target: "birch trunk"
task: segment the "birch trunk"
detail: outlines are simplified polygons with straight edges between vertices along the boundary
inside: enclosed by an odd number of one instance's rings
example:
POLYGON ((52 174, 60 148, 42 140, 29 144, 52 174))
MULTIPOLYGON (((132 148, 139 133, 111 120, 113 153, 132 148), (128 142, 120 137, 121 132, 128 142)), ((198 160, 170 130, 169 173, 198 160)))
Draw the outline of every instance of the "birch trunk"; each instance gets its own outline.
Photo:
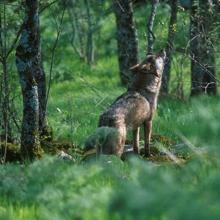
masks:
POLYGON ((39 139, 39 103, 38 88, 35 76, 40 70, 40 46, 39 23, 39 5, 38 0, 26 0, 26 15, 24 21, 24 25, 18 45, 16 49, 16 64, 19 75, 22 92, 23 100, 23 118, 22 122, 21 143, 21 154, 24 159, 32 160, 40 155, 41 151, 39 139))

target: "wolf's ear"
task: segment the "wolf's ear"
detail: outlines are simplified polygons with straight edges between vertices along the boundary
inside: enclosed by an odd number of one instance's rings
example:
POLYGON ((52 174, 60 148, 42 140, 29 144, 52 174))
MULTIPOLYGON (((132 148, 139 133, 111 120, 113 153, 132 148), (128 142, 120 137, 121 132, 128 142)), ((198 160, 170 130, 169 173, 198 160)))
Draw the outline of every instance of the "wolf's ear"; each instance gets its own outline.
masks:
POLYGON ((162 49, 156 56, 157 57, 161 57, 165 62, 166 57, 166 53, 165 49, 162 49))
POLYGON ((138 72, 140 68, 140 64, 137 64, 131 67, 130 68, 129 70, 133 73, 137 73, 138 72))

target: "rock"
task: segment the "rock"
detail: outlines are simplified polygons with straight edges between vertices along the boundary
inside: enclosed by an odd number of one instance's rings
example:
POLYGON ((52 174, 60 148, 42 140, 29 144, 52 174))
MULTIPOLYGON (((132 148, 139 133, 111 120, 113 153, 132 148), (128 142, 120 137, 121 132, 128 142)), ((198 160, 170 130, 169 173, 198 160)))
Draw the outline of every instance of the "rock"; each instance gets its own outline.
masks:
POLYGON ((61 150, 61 151, 58 152, 57 157, 58 159, 63 160, 70 161, 74 161, 73 157, 70 155, 61 150))

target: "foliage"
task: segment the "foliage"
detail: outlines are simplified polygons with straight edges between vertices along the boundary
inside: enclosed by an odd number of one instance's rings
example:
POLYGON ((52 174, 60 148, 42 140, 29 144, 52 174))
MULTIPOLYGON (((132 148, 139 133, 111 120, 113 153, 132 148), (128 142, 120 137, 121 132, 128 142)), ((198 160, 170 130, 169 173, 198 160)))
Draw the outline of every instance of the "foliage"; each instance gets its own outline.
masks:
MULTIPOLYGON (((187 29, 189 25, 189 20, 186 12, 180 12, 177 28, 176 51, 172 62, 171 85, 171 90, 173 97, 160 99, 153 126, 153 137, 167 137, 167 139, 156 139, 152 144, 163 152, 163 142, 167 141, 169 145, 168 149, 174 156, 183 154, 187 161, 158 163, 136 158, 128 162, 124 162, 114 157, 103 157, 93 162, 67 162, 61 161, 54 157, 47 157, 28 165, 14 164, 0 165, 0 219, 93 219, 159 219, 163 220, 174 219, 220 219, 219 208, 220 204, 219 193, 219 174, 220 164, 219 160, 220 106, 218 98, 202 97, 196 100, 177 100, 177 79, 182 73, 184 95, 187 97, 190 85, 189 80, 189 60, 187 56, 178 52, 187 45, 187 29)), ((74 146, 82 147, 87 137, 93 134, 96 129, 99 115, 125 88, 119 86, 118 66, 116 57, 115 22, 112 13, 103 18, 100 33, 96 47, 96 62, 90 67, 76 55, 69 43, 70 26, 66 13, 64 21, 65 26, 55 52, 54 68, 52 72, 52 86, 48 106, 48 117, 56 138, 71 141, 74 146)), ((44 66, 48 77, 50 68, 51 56, 51 49, 56 38, 56 23, 50 15, 58 13, 57 19, 59 23, 60 15, 59 6, 55 6, 41 14, 42 39, 44 66)), ((156 49, 164 47, 166 41, 169 7, 164 4, 160 6, 155 25, 156 41, 156 49)), ((148 6, 135 8, 135 17, 139 32, 140 44, 140 56, 144 57, 145 39, 145 25, 148 6)), ((21 118, 22 112, 21 108, 22 102, 20 92, 15 79, 13 81, 13 94, 15 98, 15 107, 19 113, 15 118, 21 118)), ((12 64, 11 73, 16 77, 16 72, 12 64)), ((217 56, 216 66, 219 66, 219 57, 217 56)), ((13 57, 10 61, 13 65, 13 57)), ((70 152, 74 157, 74 151, 70 152)), ((14 22, 19 22, 15 18, 14 22)))
MULTIPOLYGON (((82 219, 182 219, 220 219, 218 208, 220 204, 219 195, 219 171, 220 165, 218 157, 220 153, 218 147, 220 143, 219 141, 220 123, 219 104, 215 98, 203 97, 203 98, 184 103, 176 100, 161 100, 154 123, 154 134, 164 134, 177 142, 176 150, 187 150, 191 155, 191 159, 183 164, 168 163, 158 164, 133 158, 129 163, 121 161, 114 157, 105 157, 90 163, 80 163, 64 162, 54 158, 45 158, 28 165, 11 164, 0 166, 0 219, 73 219, 77 218, 82 219)), ((82 121, 82 109, 78 109, 78 120, 79 126, 76 133, 84 138, 87 134, 86 128, 90 131, 94 130, 96 117, 86 117, 82 121)), ((86 95, 81 97, 81 101, 85 103, 84 108, 91 109, 95 102, 88 102, 86 95)), ((57 91, 62 91, 61 84, 57 91)), ((65 84, 71 89, 71 85, 65 84)), ((57 94, 57 99, 61 94, 57 94)))
POLYGON ((73 219, 77 218, 84 219, 131 219, 135 218, 140 219, 190 219, 194 218, 205 219, 219 219, 218 207, 220 202, 218 197, 219 189, 218 185, 219 181, 218 171, 220 166, 218 158, 212 154, 207 154, 195 158, 182 167, 176 167, 171 164, 160 166, 151 163, 138 160, 132 160, 129 164, 123 163, 118 158, 103 158, 95 163, 76 165, 63 162, 53 158, 47 158, 25 167, 14 165, 8 165, 1 168, 1 178, 0 191, 2 196, 0 213, 1 219, 61 219, 73 219))

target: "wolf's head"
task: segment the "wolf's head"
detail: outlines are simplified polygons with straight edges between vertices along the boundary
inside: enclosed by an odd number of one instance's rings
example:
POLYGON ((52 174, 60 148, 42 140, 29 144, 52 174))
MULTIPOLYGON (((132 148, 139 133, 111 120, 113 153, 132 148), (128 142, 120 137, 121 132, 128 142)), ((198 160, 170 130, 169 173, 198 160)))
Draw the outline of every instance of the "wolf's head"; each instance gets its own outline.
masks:
POLYGON ((140 63, 130 68, 130 69, 133 73, 133 78, 129 87, 129 90, 138 91, 143 90, 148 91, 153 93, 157 93, 159 91, 161 83, 162 75, 165 63, 166 55, 165 51, 163 50, 158 53, 159 54, 153 55, 148 55, 145 60, 144 60, 140 63))
POLYGON ((165 50, 161 50, 158 54, 154 55, 150 54, 151 55, 147 55, 146 59, 144 60, 140 63, 130 68, 131 71, 135 74, 139 73, 148 74, 152 74, 158 77, 161 77, 163 72, 166 57, 166 53, 165 50))

